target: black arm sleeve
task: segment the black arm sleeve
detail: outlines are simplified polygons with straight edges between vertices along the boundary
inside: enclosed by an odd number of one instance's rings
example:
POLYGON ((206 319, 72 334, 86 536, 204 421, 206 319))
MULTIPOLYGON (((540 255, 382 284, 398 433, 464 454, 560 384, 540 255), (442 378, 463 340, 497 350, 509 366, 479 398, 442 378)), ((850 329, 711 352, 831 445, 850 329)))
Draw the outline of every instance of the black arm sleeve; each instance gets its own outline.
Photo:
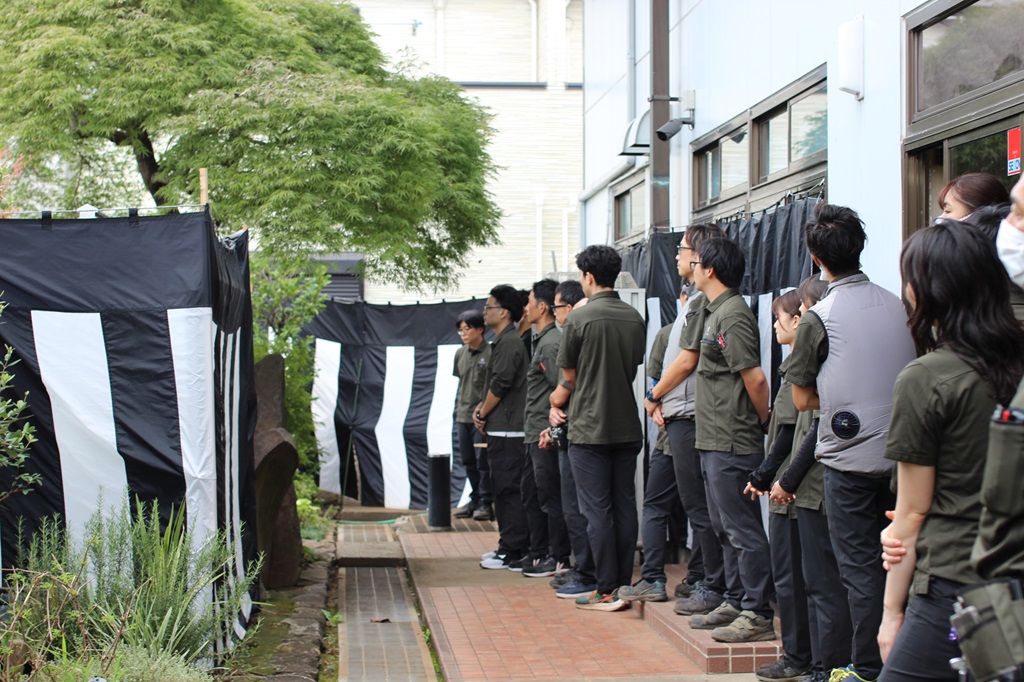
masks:
POLYGON ((749 474, 749 482, 757 489, 763 491, 770 490, 775 474, 792 451, 793 438, 796 426, 792 424, 786 424, 781 426, 773 444, 772 448, 768 455, 758 467, 749 474))
POLYGON ((789 493, 795 492, 816 460, 814 454, 817 439, 818 419, 814 419, 790 465, 780 478, 779 483, 783 490, 789 493))

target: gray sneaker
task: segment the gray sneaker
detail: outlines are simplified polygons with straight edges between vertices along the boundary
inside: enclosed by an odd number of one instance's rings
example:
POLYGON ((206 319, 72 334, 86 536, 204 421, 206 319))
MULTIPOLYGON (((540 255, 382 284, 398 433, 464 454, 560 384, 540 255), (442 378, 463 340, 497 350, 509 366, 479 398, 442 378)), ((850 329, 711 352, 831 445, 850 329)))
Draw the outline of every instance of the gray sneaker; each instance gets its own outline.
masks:
POLYGON ((730 624, 715 628, 711 634, 712 638, 717 641, 727 643, 739 643, 776 640, 776 636, 772 621, 753 612, 744 610, 738 614, 730 624))
POLYGON ((757 679, 763 682, 798 682, 804 680, 808 680, 812 674, 810 668, 799 668, 792 666, 784 657, 776 661, 762 666, 757 670, 756 675, 757 679))
POLYGON ((690 628, 695 629, 712 630, 719 629, 732 623, 740 614, 740 610, 728 602, 723 601, 718 607, 709 613, 705 614, 697 614, 690 616, 689 621, 690 628))
POLYGON ((663 602, 668 600, 665 583, 661 581, 655 581, 651 582, 642 579, 634 585, 620 587, 617 591, 618 597, 625 601, 640 601, 663 602))
POLYGON ((701 584, 690 597, 683 598, 678 600, 674 609, 675 613, 679 615, 689 615, 709 613, 718 607, 723 603, 723 596, 709 590, 701 584))

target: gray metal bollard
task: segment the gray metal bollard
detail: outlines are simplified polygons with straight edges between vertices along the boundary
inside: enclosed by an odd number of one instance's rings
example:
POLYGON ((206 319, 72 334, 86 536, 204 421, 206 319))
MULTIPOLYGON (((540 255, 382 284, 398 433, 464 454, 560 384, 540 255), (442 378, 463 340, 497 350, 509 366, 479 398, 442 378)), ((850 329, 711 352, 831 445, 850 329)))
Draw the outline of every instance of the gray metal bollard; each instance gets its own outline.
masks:
POLYGON ((451 530, 450 482, 451 460, 451 453, 429 453, 428 492, 428 526, 430 530, 451 530))

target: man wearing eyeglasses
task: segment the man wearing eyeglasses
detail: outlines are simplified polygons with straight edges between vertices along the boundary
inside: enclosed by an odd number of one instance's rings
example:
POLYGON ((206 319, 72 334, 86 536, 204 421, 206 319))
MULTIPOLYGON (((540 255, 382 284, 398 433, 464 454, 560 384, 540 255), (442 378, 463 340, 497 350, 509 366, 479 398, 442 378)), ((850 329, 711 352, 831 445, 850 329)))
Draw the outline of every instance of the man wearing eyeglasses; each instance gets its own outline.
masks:
POLYGON ((484 399, 486 370, 491 353, 491 346, 484 339, 485 326, 482 315, 478 310, 462 312, 457 321, 457 330, 464 345, 456 351, 453 375, 459 379, 456 406, 456 445, 471 488, 470 499, 467 505, 454 513, 455 518, 473 518, 477 520, 493 520, 493 513, 489 479, 490 475, 486 460, 486 448, 475 446, 484 444, 484 437, 473 425, 473 410, 484 399))
POLYGON ((484 399, 474 412, 474 422, 478 430, 486 435, 488 463, 491 471, 492 492, 499 531, 499 546, 497 551, 484 556, 480 564, 482 568, 521 571, 527 560, 529 537, 525 511, 521 496, 521 484, 525 462, 524 425, 528 360, 525 347, 517 332, 516 323, 522 316, 523 308, 519 292, 511 286, 499 285, 492 289, 483 310, 484 323, 494 334, 491 357, 486 370, 485 385, 487 390, 484 399))

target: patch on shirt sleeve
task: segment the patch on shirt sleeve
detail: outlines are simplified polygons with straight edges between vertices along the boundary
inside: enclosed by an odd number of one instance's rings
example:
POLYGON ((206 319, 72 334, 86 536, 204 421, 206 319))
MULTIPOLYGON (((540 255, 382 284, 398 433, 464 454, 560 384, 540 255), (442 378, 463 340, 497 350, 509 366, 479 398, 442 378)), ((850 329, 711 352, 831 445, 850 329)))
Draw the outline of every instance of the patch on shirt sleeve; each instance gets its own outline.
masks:
POLYGON ((724 351, 727 347, 727 343, 724 332, 719 332, 715 338, 717 345, 724 351))

